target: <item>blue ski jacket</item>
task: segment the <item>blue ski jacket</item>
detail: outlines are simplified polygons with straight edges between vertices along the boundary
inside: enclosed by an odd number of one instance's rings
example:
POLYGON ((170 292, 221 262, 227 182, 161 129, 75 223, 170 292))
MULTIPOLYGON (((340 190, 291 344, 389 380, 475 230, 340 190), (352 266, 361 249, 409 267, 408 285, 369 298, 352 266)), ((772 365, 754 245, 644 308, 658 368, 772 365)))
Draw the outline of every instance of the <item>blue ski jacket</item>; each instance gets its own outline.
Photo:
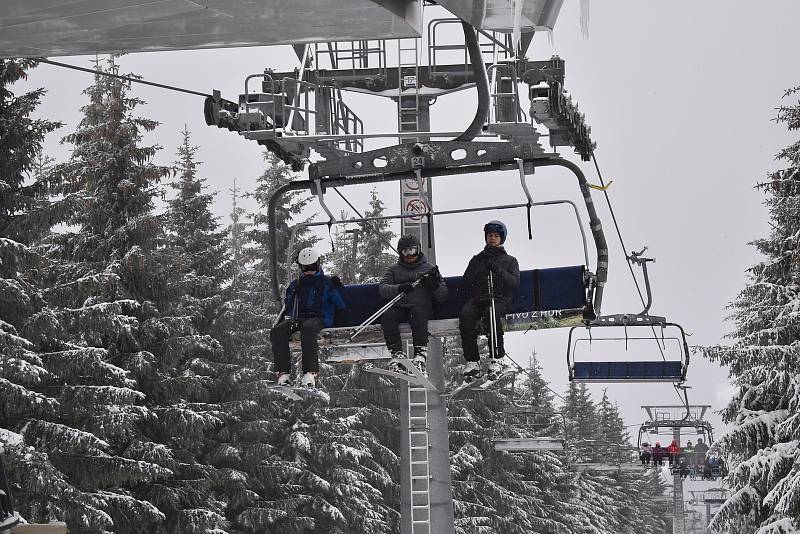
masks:
POLYGON ((293 280, 287 288, 284 302, 286 315, 295 319, 305 319, 317 317, 322 317, 326 327, 332 327, 334 320, 334 314, 337 309, 342 310, 346 308, 345 300, 340 292, 340 288, 334 287, 332 279, 324 274, 321 268, 314 276, 303 275, 298 279, 293 280))

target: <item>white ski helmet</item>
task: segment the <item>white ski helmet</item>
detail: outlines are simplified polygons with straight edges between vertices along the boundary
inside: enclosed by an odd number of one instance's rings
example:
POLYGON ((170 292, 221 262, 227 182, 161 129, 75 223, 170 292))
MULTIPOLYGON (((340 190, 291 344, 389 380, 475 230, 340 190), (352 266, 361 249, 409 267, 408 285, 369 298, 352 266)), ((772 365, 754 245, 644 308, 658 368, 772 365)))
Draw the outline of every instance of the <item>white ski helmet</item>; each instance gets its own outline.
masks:
POLYGON ((303 248, 298 254, 297 261, 298 265, 305 266, 312 265, 318 262, 320 255, 314 248, 310 247, 303 248))

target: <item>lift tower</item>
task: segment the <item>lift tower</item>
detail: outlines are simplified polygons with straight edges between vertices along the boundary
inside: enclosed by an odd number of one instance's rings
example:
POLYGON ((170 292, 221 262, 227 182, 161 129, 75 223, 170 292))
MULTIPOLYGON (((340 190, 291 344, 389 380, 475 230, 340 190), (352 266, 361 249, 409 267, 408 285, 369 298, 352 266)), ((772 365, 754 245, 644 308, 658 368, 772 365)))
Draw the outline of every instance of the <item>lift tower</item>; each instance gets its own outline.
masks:
MULTIPOLYGON (((681 433, 683 429, 690 430, 709 436, 711 431, 710 423, 703 419, 710 405, 687 405, 666 405, 662 406, 648 405, 641 406, 648 416, 648 420, 642 425, 657 435, 661 429, 671 432, 671 438, 681 445, 681 433)), ((683 480, 679 469, 673 469, 673 534, 685 534, 686 530, 684 509, 683 480)))

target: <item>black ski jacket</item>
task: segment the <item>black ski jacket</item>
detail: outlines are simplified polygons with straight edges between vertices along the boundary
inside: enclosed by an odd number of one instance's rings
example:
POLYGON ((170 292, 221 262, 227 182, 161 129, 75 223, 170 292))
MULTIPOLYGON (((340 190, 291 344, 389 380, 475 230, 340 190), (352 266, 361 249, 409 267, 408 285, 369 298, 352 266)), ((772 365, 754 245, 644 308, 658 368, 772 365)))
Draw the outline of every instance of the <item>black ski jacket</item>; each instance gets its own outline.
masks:
MULTIPOLYGON (((395 264, 389 267, 383 276, 379 286, 379 293, 382 298, 389 300, 395 297, 398 293, 398 287, 402 284, 415 282, 422 275, 432 270, 435 266, 428 262, 424 254, 420 253, 416 262, 409 264, 400 260, 395 264)), ((432 293, 424 288, 421 284, 416 287, 414 291, 405 296, 402 300, 398 302, 398 306, 432 305, 434 300, 439 303, 447 300, 448 290, 444 280, 440 279, 436 290, 432 293)))
POLYGON ((488 284, 489 265, 494 264, 497 268, 497 274, 493 277, 495 298, 503 301, 510 307, 512 303, 515 290, 519 287, 520 281, 519 265, 517 259, 507 253, 502 246, 496 247, 486 246, 483 251, 476 255, 470 260, 462 279, 462 291, 469 291, 469 300, 478 299, 488 299, 489 295, 488 284))

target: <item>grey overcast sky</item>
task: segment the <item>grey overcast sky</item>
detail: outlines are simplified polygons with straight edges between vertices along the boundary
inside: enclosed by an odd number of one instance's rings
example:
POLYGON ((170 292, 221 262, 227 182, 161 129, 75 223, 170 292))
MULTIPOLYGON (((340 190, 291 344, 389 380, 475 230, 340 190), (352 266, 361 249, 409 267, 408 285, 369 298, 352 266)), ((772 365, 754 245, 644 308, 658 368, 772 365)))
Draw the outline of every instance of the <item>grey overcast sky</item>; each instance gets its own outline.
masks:
MULTIPOLYGON (((784 90, 800 83, 796 38, 800 4, 797 0, 744 1, 740 0, 610 0, 590 2, 589 38, 580 35, 579 0, 566 0, 551 40, 544 34, 537 34, 527 56, 545 60, 556 53, 566 61, 566 87, 585 114, 597 144, 597 157, 606 181, 614 180, 609 192, 629 251, 647 244, 657 261, 650 268, 655 298, 652 312, 684 325, 692 345, 716 344, 733 326, 725 321, 725 308, 745 282, 745 270, 759 259, 748 242, 768 232, 762 196, 753 185, 779 166, 773 157, 792 137, 773 121, 784 90)), ((148 139, 164 147, 157 161, 173 162, 180 131, 187 124, 204 165, 200 169, 212 189, 220 191, 215 209, 226 225, 230 204, 229 190, 234 178, 247 191, 261 171, 261 147, 230 132, 204 125, 201 98, 137 85, 134 93, 148 102, 138 112, 162 124, 148 139)), ((527 268, 582 263, 579 233, 568 213, 556 209, 534 213, 535 241, 527 241, 524 213, 476 214, 437 220, 437 258, 444 273, 461 274, 468 258, 482 246, 482 226, 487 218, 502 218, 511 227, 507 248, 527 268)), ((202 91, 220 89, 225 97, 236 101, 246 75, 266 68, 291 69, 298 63, 289 46, 131 54, 120 60, 124 71, 140 74, 146 79, 202 91)), ((87 74, 41 65, 20 88, 43 86, 49 91, 38 113, 67 124, 47 141, 47 153, 61 160, 69 150, 57 140, 76 127, 85 98, 80 92, 93 81, 87 74)), ((519 201, 521 193, 513 175, 440 178, 434 183, 436 208, 443 209, 519 201)), ((534 349, 555 391, 566 390, 565 330, 508 335, 507 347, 512 356, 523 365, 534 349)), ((594 194, 613 254, 603 313, 637 312, 641 309, 601 194, 594 194)), ((721 408, 732 393, 725 372, 696 355, 689 369, 690 402, 721 408)), ((642 421, 641 404, 673 404, 679 401, 671 385, 610 385, 609 394, 618 401, 628 425, 642 421)), ((432 110, 433 130, 458 130, 470 122, 475 104, 474 91, 440 98, 432 110)), ((371 131, 388 131, 397 127, 394 106, 389 100, 360 96, 346 96, 371 131)), ((531 181, 536 198, 580 198, 573 177, 558 170, 540 170, 531 181)), ((378 187, 391 213, 399 210, 397 184, 378 187)), ((362 186, 345 191, 361 210, 365 207, 370 187, 362 186)), ((69 57, 60 60, 88 67, 90 57, 69 57)), ((585 163, 581 165, 591 182, 598 182, 594 169, 585 163)), ((591 387, 599 399, 601 387, 591 387)), ((331 198, 335 208, 345 206, 331 198)))

